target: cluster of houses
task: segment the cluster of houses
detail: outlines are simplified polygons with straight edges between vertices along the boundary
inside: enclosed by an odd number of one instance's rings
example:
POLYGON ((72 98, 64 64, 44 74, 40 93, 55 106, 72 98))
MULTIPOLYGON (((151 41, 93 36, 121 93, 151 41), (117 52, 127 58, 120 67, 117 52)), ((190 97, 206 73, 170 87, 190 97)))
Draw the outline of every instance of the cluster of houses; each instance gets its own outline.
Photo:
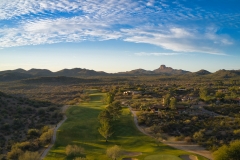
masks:
POLYGON ((123 92, 123 95, 142 95, 142 92, 140 91, 127 91, 123 92))

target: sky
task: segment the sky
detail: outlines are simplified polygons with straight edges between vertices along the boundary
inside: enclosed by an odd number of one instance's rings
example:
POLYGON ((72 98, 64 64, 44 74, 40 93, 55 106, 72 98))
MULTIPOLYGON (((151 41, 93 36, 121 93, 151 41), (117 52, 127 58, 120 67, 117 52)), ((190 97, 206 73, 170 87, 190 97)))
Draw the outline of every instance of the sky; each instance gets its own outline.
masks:
POLYGON ((0 71, 21 68, 28 70, 32 68, 45 69, 56 71, 67 68, 83 68, 112 73, 142 68, 148 70, 153 70, 158 68, 163 64, 169 67, 195 72, 201 69, 205 69, 213 73, 219 69, 236 70, 240 69, 240 0, 0 0, 0 71))

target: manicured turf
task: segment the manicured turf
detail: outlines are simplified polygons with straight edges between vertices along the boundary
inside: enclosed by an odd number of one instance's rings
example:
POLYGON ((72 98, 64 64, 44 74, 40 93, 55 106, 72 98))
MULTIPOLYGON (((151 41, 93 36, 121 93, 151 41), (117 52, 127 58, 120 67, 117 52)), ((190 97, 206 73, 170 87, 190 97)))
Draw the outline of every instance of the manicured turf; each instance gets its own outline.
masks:
POLYGON ((151 155, 146 157, 145 156, 144 160, 180 160, 182 159, 178 157, 173 155, 151 155))
MULTIPOLYGON (((114 135, 110 138, 108 143, 106 143, 103 137, 102 138, 98 131, 99 124, 97 118, 99 112, 106 106, 101 103, 103 93, 95 93, 93 89, 91 92, 90 99, 91 99, 89 103, 82 103, 81 106, 75 106, 71 107, 67 110, 66 114, 68 118, 65 122, 59 129, 57 135, 57 139, 55 144, 45 159, 46 160, 61 160, 68 159, 65 154, 65 147, 69 144, 75 144, 81 146, 85 148, 86 156, 88 160, 107 160, 106 149, 114 145, 119 145, 125 150, 129 152, 142 152, 142 155, 135 157, 140 160, 144 160, 145 156, 161 154, 180 156, 179 155, 188 154, 187 152, 175 149, 172 148, 163 144, 157 146, 153 139, 149 137, 144 135, 138 131, 134 124, 133 119, 128 108, 123 108, 123 114, 120 119, 116 123, 114 129, 114 135)), ((199 158, 199 160, 207 160, 203 158, 199 158)))

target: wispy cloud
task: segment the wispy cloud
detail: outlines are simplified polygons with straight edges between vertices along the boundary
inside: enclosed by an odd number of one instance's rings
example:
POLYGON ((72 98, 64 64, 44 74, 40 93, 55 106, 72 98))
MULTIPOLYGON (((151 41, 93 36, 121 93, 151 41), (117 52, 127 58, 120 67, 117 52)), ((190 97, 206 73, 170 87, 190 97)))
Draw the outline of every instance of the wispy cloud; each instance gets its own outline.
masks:
MULTIPOLYGON (((240 19, 240 15, 236 13, 225 13, 222 19, 222 14, 217 11, 209 11, 198 6, 191 7, 180 1, 152 0, 135 1, 133 0, 90 0, 81 1, 77 0, 20 0, 0 0, 0 25, 2 20, 7 20, 11 22, 15 22, 15 25, 5 24, 0 28, 0 48, 29 45, 47 44, 63 42, 74 42, 116 39, 137 43, 146 43, 155 45, 174 52, 198 52, 219 55, 226 55, 222 50, 225 46, 234 45, 234 41, 230 36, 218 33, 218 29, 217 25, 221 26, 223 23, 229 25, 235 21, 240 19), (213 22, 203 27, 194 24, 196 21, 205 23, 209 22, 213 22), (189 24, 191 26, 181 25, 182 22, 189 24)), ((239 22, 234 24, 238 26, 239 22)))
POLYGON ((165 49, 171 50, 177 52, 196 52, 212 54, 219 55, 225 55, 225 53, 221 52, 222 51, 218 49, 219 46, 224 45, 229 45, 233 43, 231 39, 228 37, 224 35, 217 35, 214 30, 214 32, 204 31, 206 32, 201 32, 197 30, 189 29, 178 28, 174 28, 163 26, 162 27, 158 27, 158 31, 156 31, 156 28, 147 31, 143 29, 130 29, 122 30, 128 35, 124 40, 126 41, 138 43, 144 43, 153 44, 161 47, 165 49), (210 37, 208 36, 211 35, 210 37))
POLYGON ((164 53, 153 53, 139 52, 140 53, 135 53, 136 56, 172 56, 179 55, 182 53, 166 53, 168 52, 164 53))

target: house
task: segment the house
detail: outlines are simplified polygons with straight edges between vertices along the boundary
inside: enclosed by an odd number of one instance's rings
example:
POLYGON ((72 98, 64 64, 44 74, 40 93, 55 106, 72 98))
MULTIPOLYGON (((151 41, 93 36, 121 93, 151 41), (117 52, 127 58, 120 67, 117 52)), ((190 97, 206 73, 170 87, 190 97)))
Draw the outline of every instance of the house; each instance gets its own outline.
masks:
POLYGON ((132 93, 132 91, 127 91, 123 92, 123 95, 131 95, 132 93))
POLYGON ((123 95, 142 95, 142 92, 140 91, 127 91, 123 92, 123 95))

